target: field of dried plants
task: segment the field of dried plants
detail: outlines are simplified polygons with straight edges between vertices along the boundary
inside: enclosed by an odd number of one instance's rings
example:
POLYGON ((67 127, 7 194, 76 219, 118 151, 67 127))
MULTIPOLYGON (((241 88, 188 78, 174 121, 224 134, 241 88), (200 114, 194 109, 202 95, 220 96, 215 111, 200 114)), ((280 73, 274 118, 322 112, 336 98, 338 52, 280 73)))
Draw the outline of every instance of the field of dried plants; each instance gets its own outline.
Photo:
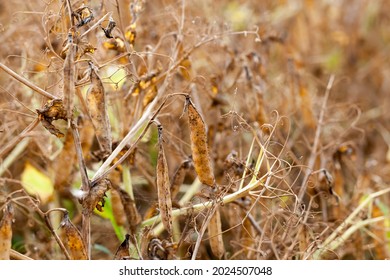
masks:
POLYGON ((279 260, 330 259, 385 259, 390 257, 390 112, 385 108, 390 108, 390 11, 386 1, 300 0, 283 1, 227 0, 212 1, 80 0, 0 1, 0 259, 275 259, 279 260))

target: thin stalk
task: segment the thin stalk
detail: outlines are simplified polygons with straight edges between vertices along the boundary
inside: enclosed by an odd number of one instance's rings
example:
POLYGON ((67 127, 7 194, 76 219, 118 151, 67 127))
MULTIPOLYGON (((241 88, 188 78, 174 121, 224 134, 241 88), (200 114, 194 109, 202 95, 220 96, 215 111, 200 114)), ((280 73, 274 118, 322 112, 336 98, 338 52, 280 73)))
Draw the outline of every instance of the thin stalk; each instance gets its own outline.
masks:
MULTIPOLYGON (((236 201, 238 199, 248 195, 249 192, 261 186, 267 188, 269 184, 271 177, 272 177, 270 173, 266 173, 263 177, 256 181, 249 184, 243 188, 231 194, 229 194, 223 197, 221 203, 225 205, 226 204, 236 201), (263 181, 267 178, 265 182, 263 181)), ((177 217, 182 215, 186 215, 190 212, 199 212, 203 210, 211 207, 215 202, 211 201, 203 202, 199 203, 192 206, 180 208, 181 209, 176 209, 172 211, 172 218, 177 217)), ((161 215, 157 215, 153 217, 142 222, 140 226, 141 227, 149 226, 161 221, 161 215)))
POLYGON ((81 33, 80 38, 82 38, 88 34, 90 32, 99 26, 107 17, 112 15, 112 12, 109 12, 106 14, 98 21, 86 31, 82 34, 81 33))
POLYGON ((191 260, 196 260, 196 257, 198 253, 203 236, 211 219, 215 213, 218 208, 219 205, 214 203, 213 204, 214 207, 211 208, 207 215, 207 219, 205 220, 199 233, 196 241, 195 246, 193 250, 191 260))
MULTIPOLYGON (((250 147, 250 149, 247 156, 246 165, 244 166, 248 167, 250 165, 251 155, 252 154, 255 141, 255 137, 252 141, 252 143, 250 147)), ((241 181, 239 188, 239 190, 243 188, 244 182, 246 176, 247 168, 245 168, 242 176, 241 181)))
POLYGON ((16 145, 32 130, 39 124, 39 119, 37 118, 32 122, 17 136, 7 143, 0 151, 0 158, 1 158, 6 154, 16 145))
POLYGON ((338 236, 350 225, 353 224, 353 221, 358 214, 377 197, 381 196, 390 192, 390 188, 389 187, 382 190, 371 194, 346 218, 344 222, 340 224, 338 228, 336 228, 333 232, 319 247, 314 253, 313 256, 314 259, 319 259, 324 251, 328 249, 338 236))
POLYGON ((328 251, 333 251, 346 242, 351 235, 359 229, 371 224, 383 221, 385 220, 385 216, 379 216, 381 217, 377 217, 357 222, 346 230, 340 237, 336 239, 331 242, 326 246, 320 249, 316 250, 313 256, 313 259, 321 259, 323 254, 328 251))
POLYGON ((132 182, 131 177, 130 169, 128 165, 123 165, 122 172, 122 176, 123 180, 124 190, 128 193, 132 200, 134 200, 134 195, 132 182))
POLYGON ((144 136, 165 104, 168 98, 178 95, 182 95, 186 96, 186 93, 176 93, 167 95, 156 111, 157 112, 153 113, 146 125, 140 134, 123 156, 110 167, 108 167, 127 144, 136 134, 142 127, 152 112, 152 109, 158 101, 157 97, 150 105, 139 121, 137 123, 121 141, 116 148, 106 160, 100 167, 95 174, 92 179, 92 184, 99 181, 106 176, 126 159, 134 149, 136 145, 144 136))
POLYGON ((304 180, 303 178, 302 184, 298 197, 299 201, 303 201, 302 200, 306 192, 307 187, 307 183, 311 174, 314 169, 315 162, 317 157, 317 150, 319 145, 321 133, 323 126, 323 124, 325 113, 327 106, 327 102, 329 98, 330 92, 333 86, 334 81, 335 77, 334 75, 331 75, 328 82, 326 89, 324 98, 321 109, 317 127, 316 130, 313 145, 311 149, 311 152, 310 157, 308 162, 308 166, 306 170, 304 180))
POLYGON ((19 156, 25 149, 29 143, 30 139, 28 138, 24 138, 12 151, 7 157, 0 165, 0 176, 2 175, 4 171, 8 169, 8 168, 19 156))
POLYGON ((22 254, 12 249, 10 251, 10 257, 15 260, 33 260, 33 259, 22 254))
POLYGON ((67 210, 63 208, 55 208, 48 211, 46 213, 44 212, 36 205, 36 210, 41 217, 45 222, 46 225, 51 233, 54 237, 57 243, 61 249, 65 256, 67 260, 71 260, 70 254, 69 253, 63 243, 54 229, 51 223, 49 214, 54 211, 58 211, 67 213, 67 210))
POLYGON ((49 99, 57 99, 59 98, 49 93, 35 85, 28 80, 18 74, 5 65, 1 63, 0 64, 0 68, 6 72, 8 74, 18 81, 31 89, 36 92, 49 99))

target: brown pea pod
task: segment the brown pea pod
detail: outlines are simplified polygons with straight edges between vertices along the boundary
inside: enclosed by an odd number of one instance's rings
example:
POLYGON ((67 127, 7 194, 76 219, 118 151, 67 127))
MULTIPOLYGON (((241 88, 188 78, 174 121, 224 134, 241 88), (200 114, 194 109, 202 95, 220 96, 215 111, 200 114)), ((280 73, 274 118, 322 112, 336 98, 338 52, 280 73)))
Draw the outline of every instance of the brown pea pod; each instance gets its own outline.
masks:
POLYGON ((68 248, 70 252, 71 258, 73 260, 87 260, 87 255, 83 240, 81 234, 75 226, 70 220, 68 214, 65 214, 62 221, 61 222, 60 226, 64 229, 65 233, 66 243, 68 248))
POLYGON ((109 191, 111 191, 111 202, 113 215, 117 225, 121 226, 125 225, 126 221, 126 216, 123 204, 122 205, 121 197, 120 193, 114 188, 113 188, 109 191))
POLYGON ((12 242, 12 231, 13 209, 12 205, 8 202, 5 206, 3 216, 1 221, 0 222, 0 260, 8 260, 10 259, 10 255, 12 242))
POLYGON ((159 208, 163 225, 171 238, 172 236, 172 205, 170 189, 170 183, 168 171, 168 167, 162 142, 162 126, 158 124, 159 144, 159 149, 158 153, 156 173, 157 178, 156 182, 157 186, 159 208))
POLYGON ((61 196, 68 197, 70 196, 72 179, 72 172, 75 167, 74 163, 76 160, 76 151, 75 147, 72 133, 68 132, 65 138, 63 147, 61 152, 58 156, 53 163, 54 174, 55 178, 54 183, 54 188, 58 191, 61 196))
POLYGON ((90 63, 91 70, 90 77, 91 81, 91 85, 87 93, 87 105, 88 109, 95 131, 96 137, 104 156, 108 156, 112 150, 112 145, 111 128, 108 115, 107 106, 107 100, 105 91, 101 80, 97 73, 97 68, 90 63))
POLYGON ((70 123, 72 119, 73 115, 73 111, 75 91, 75 63, 74 59, 76 51, 77 46, 73 43, 73 36, 72 32, 69 32, 68 37, 68 51, 66 57, 64 61, 63 80, 64 85, 63 88, 63 104, 66 111, 66 116, 68 120, 68 127, 70 127, 70 123))
POLYGON ((210 220, 208 226, 208 234, 210 238, 209 241, 210 246, 211 250, 215 256, 219 259, 221 259, 225 253, 225 249, 222 236, 221 218, 219 209, 216 209, 216 210, 210 220))
POLYGON ((113 185, 113 189, 117 192, 121 200, 117 203, 121 203, 126 218, 129 226, 128 231, 133 235, 136 233, 137 227, 141 222, 142 220, 141 216, 138 211, 137 206, 134 200, 127 192, 116 185, 113 185))
POLYGON ((206 126, 204 121, 202 117, 189 97, 187 97, 186 101, 186 105, 188 112, 188 116, 190 132, 191 148, 192 152, 192 156, 195 169, 200 181, 204 184, 209 186, 215 189, 215 179, 210 157, 209 150, 207 142, 207 137, 206 126))

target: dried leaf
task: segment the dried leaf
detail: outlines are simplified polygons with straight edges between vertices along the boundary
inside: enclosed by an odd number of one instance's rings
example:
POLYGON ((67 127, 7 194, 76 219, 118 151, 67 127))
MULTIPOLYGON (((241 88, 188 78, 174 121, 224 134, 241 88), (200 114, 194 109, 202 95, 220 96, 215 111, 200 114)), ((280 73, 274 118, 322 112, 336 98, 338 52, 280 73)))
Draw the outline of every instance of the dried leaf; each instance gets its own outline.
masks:
POLYGON ((80 27, 86 24, 94 19, 94 16, 92 10, 88 7, 83 4, 82 5, 82 6, 78 8, 74 11, 72 15, 77 21, 77 27, 80 27))
POLYGON ((134 45, 137 33, 136 32, 136 23, 134 23, 132 24, 126 28, 125 35, 126 40, 127 40, 130 45, 134 45))
POLYGON ((89 113, 92 120, 93 125, 95 129, 96 136, 99 143, 101 149, 106 156, 110 154, 112 150, 111 128, 108 116, 107 107, 107 100, 104 88, 100 78, 97 73, 97 71, 91 63, 91 85, 87 93, 87 104, 89 113))
POLYGON ((87 255, 85 247, 80 233, 73 223, 71 222, 67 213, 66 213, 63 218, 60 225, 64 230, 65 232, 66 243, 68 248, 70 252, 71 258, 74 260, 87 260, 87 255))
POLYGON ((117 37, 116 38, 112 38, 104 42, 103 45, 106 49, 111 50, 115 50, 119 52, 123 52, 126 51, 125 44, 123 40, 121 38, 117 37))
POLYGON ((128 234, 126 234, 125 239, 120 245, 117 250, 114 256, 114 260, 126 260, 130 258, 129 250, 130 240, 129 242, 130 235, 128 234))
POLYGON ((149 241, 148 248, 148 258, 152 260, 170 260, 174 259, 175 251, 176 248, 173 244, 166 240, 161 240, 158 238, 154 237, 149 241))
POLYGON ((109 22, 106 28, 102 27, 102 31, 103 30, 106 37, 110 39, 113 38, 112 34, 111 34, 116 25, 116 23, 112 17, 110 15, 109 22))
POLYGON ((212 167, 207 143, 207 139, 206 126, 201 115, 195 107, 190 98, 188 97, 186 101, 186 105, 188 109, 188 116, 190 131, 191 146, 193 162, 194 162, 195 169, 200 181, 204 184, 214 188, 215 186, 215 180, 214 173, 212 167))
POLYGON ((160 125, 158 126, 159 138, 159 149, 157 161, 156 175, 157 179, 157 183, 158 199, 159 209, 161 214, 162 222, 170 237, 172 237, 172 204, 170 190, 170 184, 168 171, 168 167, 162 143, 162 126, 160 125))
POLYGON ((225 249, 222 237, 221 217, 220 214, 219 209, 217 209, 214 214, 211 218, 208 225, 208 233, 210 238, 209 241, 211 249, 211 250, 215 256, 219 259, 221 259, 225 253, 225 249))
POLYGON ((52 124, 52 121, 59 119, 67 120, 67 112, 63 104, 63 101, 59 99, 55 99, 47 102, 42 109, 37 109, 38 117, 41 122, 42 125, 52 134, 60 138, 65 136, 64 135, 64 134, 52 124))
MULTIPOLYGON (((144 97, 143 102, 143 107, 145 108, 148 104, 152 102, 157 95, 158 90, 156 85, 154 84, 152 84, 148 90, 147 91, 144 97)), ((155 82, 156 80, 156 78, 155 78, 151 81, 155 82)))
POLYGON ((129 92, 132 96, 138 96, 141 92, 145 92, 145 95, 143 99, 143 106, 146 107, 149 103, 153 101, 153 100, 157 94, 157 77, 161 71, 162 69, 161 65, 159 65, 157 70, 152 71, 147 74, 141 76, 133 85, 130 89, 129 92))
POLYGON ((10 254, 12 242, 12 228, 13 212, 14 214, 13 208, 11 203, 7 203, 5 207, 4 207, 2 220, 0 222, 0 260, 9 260, 10 258, 10 254))
POLYGON ((87 216, 91 214, 95 208, 102 213, 105 202, 106 193, 109 189, 110 183, 107 179, 103 179, 96 183, 97 184, 92 185, 90 191, 83 197, 82 202, 83 212, 86 212, 87 216))

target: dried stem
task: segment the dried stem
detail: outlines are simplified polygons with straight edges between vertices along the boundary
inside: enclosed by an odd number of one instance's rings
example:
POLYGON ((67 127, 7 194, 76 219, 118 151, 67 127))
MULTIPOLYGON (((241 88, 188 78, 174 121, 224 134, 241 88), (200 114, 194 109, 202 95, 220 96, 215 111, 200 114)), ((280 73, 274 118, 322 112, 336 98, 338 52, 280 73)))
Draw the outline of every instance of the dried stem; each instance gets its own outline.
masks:
POLYGON ((37 118, 32 122, 17 136, 7 143, 0 151, 0 158, 1 158, 6 154, 16 145, 31 131, 39 124, 39 119, 37 118))
POLYGON ((207 218, 202 225, 200 232, 198 234, 197 240, 195 244, 195 246, 193 250, 191 259, 196 261, 196 257, 199 250, 202 239, 206 229, 207 229, 207 225, 208 225, 215 212, 216 212, 218 208, 218 203, 216 206, 214 202, 213 203, 213 207, 209 210, 207 214, 207 218))
MULTIPOLYGON (((336 230, 334 230, 330 236, 324 241, 314 253, 313 256, 314 259, 320 259, 323 253, 329 250, 333 250, 342 244, 347 238, 349 236, 355 231, 359 228, 364 226, 372 222, 376 222, 381 220, 376 220, 376 218, 358 222, 359 223, 354 223, 354 220, 361 211, 368 205, 372 202, 374 198, 381 196, 385 194, 390 193, 390 189, 388 186, 387 188, 377 192, 370 194, 339 226, 336 230), (344 234, 337 238, 344 230, 345 230, 344 234), (353 225, 350 228, 346 229, 349 225, 353 225), (363 222, 368 221, 367 224, 363 222)), ((377 218, 383 218, 382 216, 377 218)))
POLYGON ((49 99, 57 99, 57 97, 49 93, 35 85, 29 81, 12 70, 5 65, 1 63, 0 64, 0 68, 10 75, 21 83, 45 97, 49 99))
POLYGON ((69 253, 61 240, 54 229, 51 223, 49 214, 54 211, 58 211, 67 213, 67 210, 62 208, 58 208, 52 209, 46 212, 46 213, 39 209, 39 208, 36 204, 36 210, 45 222, 46 225, 51 233, 54 237, 57 243, 61 249, 65 256, 67 260, 70 260, 71 258, 69 253))
POLYGON ((10 251, 10 257, 15 260, 33 260, 33 259, 22 254, 12 249, 10 251))
MULTIPOLYGON (((182 95, 186 96, 186 93, 173 93, 175 94, 170 94, 165 98, 156 111, 151 117, 144 128, 141 133, 126 152, 119 160, 114 163, 111 167, 104 171, 111 163, 136 133, 140 127, 137 125, 140 124, 141 125, 144 121, 145 116, 150 115, 145 113, 136 126, 132 128, 129 132, 118 145, 117 147, 111 154, 98 170, 95 174, 91 181, 91 185, 99 181, 106 176, 126 159, 130 154, 133 150, 137 144, 144 136, 151 125, 165 104, 168 98, 173 96, 182 95)), ((156 98, 150 106, 148 110, 150 113, 153 105, 158 100, 156 98)))
POLYGON ((311 149, 311 152, 310 157, 308 161, 308 165, 305 174, 305 176, 302 182, 301 188, 299 192, 298 197, 299 201, 303 201, 302 200, 306 192, 307 187, 307 183, 311 174, 314 169, 315 162, 317 157, 317 150, 319 145, 320 139, 321 131, 323 127, 323 124, 325 113, 327 106, 327 102, 329 98, 330 92, 332 88, 334 82, 335 76, 331 75, 328 82, 324 98, 321 109, 317 127, 316 130, 313 145, 311 149))

